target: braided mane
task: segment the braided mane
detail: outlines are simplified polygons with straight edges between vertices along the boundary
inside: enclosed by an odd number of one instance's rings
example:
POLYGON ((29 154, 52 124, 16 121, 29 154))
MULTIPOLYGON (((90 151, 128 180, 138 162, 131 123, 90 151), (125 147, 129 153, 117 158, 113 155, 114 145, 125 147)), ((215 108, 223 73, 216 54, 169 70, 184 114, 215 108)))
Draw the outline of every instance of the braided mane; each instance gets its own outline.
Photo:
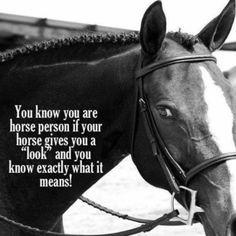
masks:
POLYGON ((179 30, 180 31, 174 32, 168 32, 166 36, 166 37, 173 40, 184 47, 185 49, 189 50, 193 50, 193 46, 199 42, 199 39, 197 37, 187 33, 184 33, 179 30))
POLYGON ((110 33, 102 34, 95 34, 87 33, 81 34, 77 36, 64 38, 60 39, 54 39, 47 41, 40 42, 27 45, 14 49, 9 50, 0 54, 0 63, 6 62, 15 58, 18 56, 26 55, 37 52, 44 51, 51 49, 58 49, 62 48, 76 45, 80 46, 89 45, 100 45, 104 44, 109 45, 109 44, 118 45, 122 45, 137 44, 139 41, 139 34, 135 32, 127 33, 114 34, 110 33))
MULTIPOLYGON (((54 39, 50 40, 23 46, 18 48, 9 50, 0 54, 0 63, 6 62, 14 59, 18 56, 22 56, 38 52, 46 51, 50 49, 58 49, 76 45, 80 46, 91 45, 122 45, 139 44, 139 33, 135 32, 131 32, 129 33, 122 33, 118 34, 108 33, 102 34, 88 33, 84 33, 77 36, 66 38, 58 39, 54 39)), ((166 37, 171 39, 175 41, 184 47, 188 50, 191 50, 195 44, 200 41, 194 36, 178 31, 179 32, 171 32, 167 33, 166 37)))

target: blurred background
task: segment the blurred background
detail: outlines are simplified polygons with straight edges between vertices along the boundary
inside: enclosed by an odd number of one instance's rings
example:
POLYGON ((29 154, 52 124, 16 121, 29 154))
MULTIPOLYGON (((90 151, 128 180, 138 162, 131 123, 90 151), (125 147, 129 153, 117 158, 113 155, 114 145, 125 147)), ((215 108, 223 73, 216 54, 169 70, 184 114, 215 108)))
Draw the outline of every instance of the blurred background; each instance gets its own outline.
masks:
MULTIPOLYGON (((109 0, 42 0, 38 1, 34 0, 9 0, 1 2, 0 15, 0 51, 4 51, 33 42, 76 35, 82 32, 123 32, 138 31, 142 17, 146 9, 153 1, 151 0, 121 0, 117 1, 109 0)), ((117 167, 109 173, 93 187, 86 192, 85 195, 98 202, 119 211, 139 217, 154 219, 169 211, 170 207, 170 195, 166 191, 152 187, 143 181, 132 162, 129 156, 117 167)), ((228 1, 226 0, 180 0, 176 1, 170 0, 162 0, 164 10, 166 14, 168 31, 175 31, 179 30, 193 34, 197 34, 207 23, 220 13, 228 1)), ((78 200, 64 215, 65 227, 67 233, 105 233, 130 228, 138 225, 105 214, 88 206, 78 200)), ((202 227, 198 224, 194 226, 174 227, 160 227, 150 232, 145 235, 173 236, 182 235, 204 235, 202 227)), ((222 70, 227 70, 236 65, 236 52, 223 51, 219 51, 215 53, 218 59, 218 63, 222 70)), ((236 41, 236 25, 235 23, 227 42, 232 42, 236 41)))
MULTIPOLYGON (((27 43, 48 39, 75 35, 81 32, 87 31, 106 32, 115 32, 139 30, 142 17, 148 6, 155 1, 151 0, 121 0, 117 1, 109 0, 66 0, 23 0, 19 1, 15 0, 9 0, 1 3, 0 14, 0 50, 6 50, 7 48, 21 45, 26 42, 27 43)), ((180 0, 176 1, 168 0, 162 0, 163 5, 167 18, 167 25, 168 31, 175 31, 180 29, 185 32, 196 34, 213 18, 218 15, 227 3, 227 0, 200 0, 196 1, 192 0, 180 0)), ((234 66, 235 53, 230 52, 216 53, 220 67, 224 70, 228 69, 234 66)), ((236 25, 235 23, 227 41, 236 41, 236 25)))

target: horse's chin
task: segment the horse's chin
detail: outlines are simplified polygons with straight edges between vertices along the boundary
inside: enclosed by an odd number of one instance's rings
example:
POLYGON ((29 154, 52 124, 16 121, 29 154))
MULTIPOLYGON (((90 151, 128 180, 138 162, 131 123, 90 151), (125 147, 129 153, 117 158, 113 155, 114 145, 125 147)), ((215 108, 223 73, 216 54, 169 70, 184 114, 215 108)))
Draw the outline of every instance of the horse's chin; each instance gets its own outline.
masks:
POLYGON ((231 234, 228 234, 225 229, 225 232, 222 228, 223 232, 218 232, 216 231, 216 227, 212 226, 212 225, 205 214, 203 213, 200 214, 198 214, 199 219, 203 226, 205 233, 206 236, 231 236, 231 234))
POLYGON ((203 212, 202 214, 198 214, 199 217, 204 229, 206 236, 216 236, 217 234, 215 233, 213 228, 207 218, 205 214, 203 212))

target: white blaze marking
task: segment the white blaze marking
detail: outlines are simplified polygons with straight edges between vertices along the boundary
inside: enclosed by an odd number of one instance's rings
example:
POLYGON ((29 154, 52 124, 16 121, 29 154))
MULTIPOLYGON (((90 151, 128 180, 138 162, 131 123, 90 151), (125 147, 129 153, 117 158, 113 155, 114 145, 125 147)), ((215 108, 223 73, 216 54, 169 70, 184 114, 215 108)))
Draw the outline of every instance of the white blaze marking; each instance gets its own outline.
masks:
MULTIPOLYGON (((204 98, 207 105, 207 119, 209 130, 212 135, 213 139, 222 153, 235 152, 236 150, 233 137, 233 118, 234 120, 233 114, 228 104, 224 95, 223 91, 220 86, 217 85, 205 67, 201 66, 200 65, 200 69, 205 88, 204 94, 204 98)), ((236 160, 231 160, 226 162, 230 175, 230 192, 233 206, 236 211, 236 160)))

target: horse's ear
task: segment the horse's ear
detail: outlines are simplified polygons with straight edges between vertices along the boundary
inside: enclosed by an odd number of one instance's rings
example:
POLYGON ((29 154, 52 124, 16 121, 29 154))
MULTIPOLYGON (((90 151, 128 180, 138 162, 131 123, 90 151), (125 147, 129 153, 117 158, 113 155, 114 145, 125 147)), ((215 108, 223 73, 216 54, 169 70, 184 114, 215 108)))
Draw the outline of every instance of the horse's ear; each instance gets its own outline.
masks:
POLYGON ((223 10, 220 15, 215 18, 203 28, 199 34, 197 35, 199 39, 203 42, 208 49, 212 52, 217 49, 221 47, 228 35, 232 27, 235 16, 235 0, 230 0, 229 2, 223 10))
POLYGON ((146 53, 151 55, 155 55, 161 47, 163 41, 166 33, 166 20, 165 15, 162 8, 162 4, 161 1, 156 1, 147 9, 143 17, 141 25, 140 36, 140 41, 142 48, 142 50, 146 53))

